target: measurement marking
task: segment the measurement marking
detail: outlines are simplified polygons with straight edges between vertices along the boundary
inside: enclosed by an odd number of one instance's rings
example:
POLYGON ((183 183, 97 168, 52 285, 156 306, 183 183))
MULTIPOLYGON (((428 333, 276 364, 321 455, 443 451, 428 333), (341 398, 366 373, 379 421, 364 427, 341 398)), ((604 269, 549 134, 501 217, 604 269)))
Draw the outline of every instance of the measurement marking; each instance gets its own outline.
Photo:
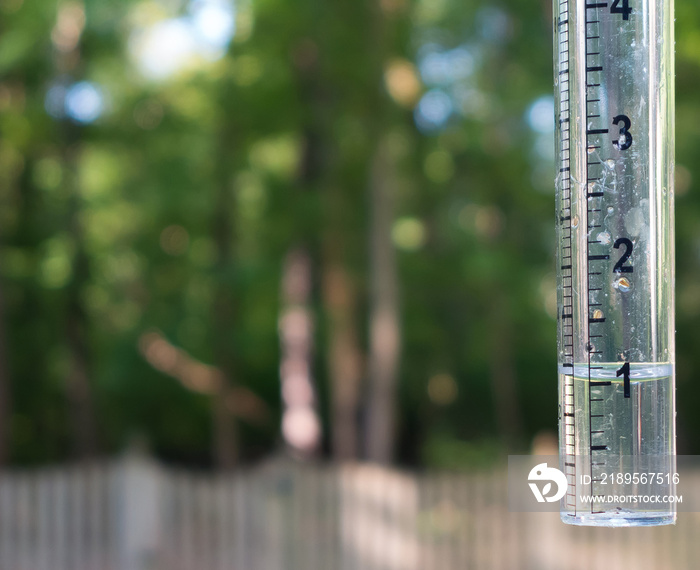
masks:
POLYGON ((591 381, 590 384, 592 386, 611 386, 613 382, 609 381, 591 381))
MULTIPOLYGON (((592 67, 587 67, 586 70, 587 72, 591 72, 602 71, 604 67, 600 66, 590 66, 592 67)), ((597 23, 596 21, 595 23, 597 23)))
POLYGON ((596 414, 595 415, 591 415, 591 418, 601 418, 605 416, 601 414, 600 415, 596 414))
POLYGON ((605 255, 590 255, 588 256, 588 260, 592 261, 603 260, 609 260, 610 256, 607 254, 603 254, 605 255))
POLYGON ((607 2, 603 3, 600 3, 586 4, 586 9, 604 8, 608 6, 607 2))
POLYGON ((591 451, 596 451, 607 450, 609 449, 607 445, 594 445, 596 446, 591 446, 591 451))
MULTIPOLYGON (((561 216, 562 228, 562 241, 560 250, 562 270, 571 273, 572 248, 571 205, 571 144, 570 140, 571 132, 570 73, 572 68, 569 49, 570 11, 571 0, 560 0, 557 24, 559 30, 558 55, 560 83, 559 87, 560 125, 560 170, 562 181, 559 197, 561 205, 568 205, 568 216, 561 216)), ((573 323, 564 326, 564 358, 569 360, 561 366, 570 373, 565 380, 565 394, 569 386, 572 394, 564 397, 573 399, 573 375, 574 370, 573 355, 574 342, 573 323)), ((568 440, 575 441, 576 430, 572 404, 567 404, 568 408, 565 429, 566 438, 565 453, 570 456, 575 453, 575 446, 568 440)), ((563 296, 562 319, 569 319, 573 317, 572 289, 573 275, 563 278, 563 296)), ((572 509, 576 513, 576 468, 574 462, 566 466, 571 469, 573 481, 569 483, 569 495, 574 498, 572 509)), ((572 500, 567 499, 566 503, 571 504, 572 500)))
POLYGON ((588 193, 587 196, 589 198, 600 197, 604 196, 604 192, 590 192, 592 193, 588 193))
POLYGON ((596 434, 600 433, 604 433, 604 430, 595 430, 590 433, 596 434))
POLYGON ((610 131, 607 129, 590 129, 592 130, 588 130, 587 133, 588 135, 601 134, 606 134, 610 131))
POLYGON ((565 462, 565 466, 574 467, 575 467, 575 463, 573 463, 565 462))

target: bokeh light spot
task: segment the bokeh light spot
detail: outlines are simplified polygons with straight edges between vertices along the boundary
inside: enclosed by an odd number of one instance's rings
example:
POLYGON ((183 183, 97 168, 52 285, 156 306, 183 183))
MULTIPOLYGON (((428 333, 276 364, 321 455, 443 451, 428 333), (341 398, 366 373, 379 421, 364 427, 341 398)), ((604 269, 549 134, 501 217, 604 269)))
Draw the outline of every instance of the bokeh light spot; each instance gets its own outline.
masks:
POLYGON ((85 81, 81 81, 70 86, 65 95, 65 112, 67 116, 80 123, 90 123, 96 120, 103 113, 104 107, 104 96, 101 88, 91 82, 85 81))
POLYGON ((452 404, 456 399, 458 395, 458 387, 456 381, 450 374, 442 373, 432 376, 429 380, 427 390, 430 400, 437 405, 446 406, 452 404))
POLYGON ((412 107, 416 102, 420 94, 421 84, 418 78, 414 65, 406 60, 398 59, 389 63, 385 71, 384 77, 386 88, 390 96, 400 105, 404 107, 412 107))
MULTIPOLYGON (((129 39, 129 49, 134 62, 142 75, 152 80, 164 80, 180 72, 197 67, 203 63, 219 60, 224 54, 235 32, 235 12, 232 3, 226 0, 194 0, 189 4, 187 15, 156 20, 145 21, 135 26, 129 39)), ((142 12, 147 12, 148 3, 141 5, 142 12)))
POLYGON ((527 110, 526 116, 528 124, 532 130, 538 133, 545 134, 553 133, 555 128, 554 121, 554 101, 552 96, 543 96, 534 101, 527 110))
POLYGON ((445 125, 453 111, 453 104, 449 95, 440 89, 432 89, 425 94, 421 99, 415 111, 415 118, 417 126, 422 130, 427 131, 435 130, 445 125))
POLYGON ((424 245, 426 238, 426 232, 425 227, 422 221, 416 218, 408 217, 397 220, 394 224, 392 230, 392 238, 396 246, 407 251, 414 251, 419 249, 424 245))
POLYGON ((191 3, 190 9, 192 25, 195 33, 200 41, 216 50, 225 48, 233 36, 235 23, 234 12, 230 3, 223 0, 196 0, 191 3))

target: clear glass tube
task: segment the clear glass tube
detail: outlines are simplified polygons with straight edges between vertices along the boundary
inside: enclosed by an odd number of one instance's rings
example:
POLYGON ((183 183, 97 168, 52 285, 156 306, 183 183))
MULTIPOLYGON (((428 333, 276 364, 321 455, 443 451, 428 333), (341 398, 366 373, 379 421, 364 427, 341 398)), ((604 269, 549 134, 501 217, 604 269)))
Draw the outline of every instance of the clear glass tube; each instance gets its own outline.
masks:
MULTIPOLYGON (((617 499, 592 504, 582 495, 610 497, 617 493, 640 493, 639 486, 607 486, 601 481, 611 474, 651 471, 672 475, 675 465, 674 229, 673 202, 674 119, 673 0, 554 0, 554 30, 557 175, 556 184, 557 229, 559 410, 561 467, 570 484, 561 506, 562 521, 573 524, 616 526, 667 524, 676 522, 673 504, 619 503, 617 499)), ((673 493, 673 478, 668 476, 651 490, 661 494, 673 493)))

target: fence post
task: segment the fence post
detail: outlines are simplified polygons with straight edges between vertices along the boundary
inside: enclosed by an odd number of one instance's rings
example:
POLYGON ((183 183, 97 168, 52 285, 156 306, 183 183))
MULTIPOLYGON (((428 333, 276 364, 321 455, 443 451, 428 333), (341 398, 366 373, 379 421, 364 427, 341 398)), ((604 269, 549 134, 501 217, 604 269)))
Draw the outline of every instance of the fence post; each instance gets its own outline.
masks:
POLYGON ((161 524, 161 487, 159 480, 161 476, 159 467, 142 452, 129 450, 117 468, 117 475, 111 499, 115 518, 117 549, 117 570, 151 570, 156 569, 160 552, 161 524))

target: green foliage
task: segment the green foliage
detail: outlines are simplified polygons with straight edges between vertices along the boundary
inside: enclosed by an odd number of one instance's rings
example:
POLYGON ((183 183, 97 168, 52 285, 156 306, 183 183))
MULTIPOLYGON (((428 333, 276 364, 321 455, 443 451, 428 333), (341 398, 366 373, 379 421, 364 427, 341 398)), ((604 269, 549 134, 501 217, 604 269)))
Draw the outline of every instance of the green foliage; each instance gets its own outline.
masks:
MULTIPOLYGON (((223 58, 193 65, 160 81, 140 77, 132 54, 136 22, 160 17, 178 3, 88 1, 86 26, 70 70, 56 47, 56 2, 9 0, 0 4, 0 255, 13 396, 11 458, 19 464, 66 458, 72 448, 65 385, 71 371, 65 324, 77 302, 87 330, 88 360, 102 450, 117 453, 135 433, 146 435, 157 454, 171 461, 208 463, 212 437, 210 397, 191 392, 150 365, 139 350, 139 338, 154 329, 200 362, 220 366, 222 352, 235 361, 236 382, 262 397, 272 412, 267 425, 243 427, 243 456, 250 459, 273 451, 279 444, 279 342, 277 334, 282 263, 289 246, 304 241, 320 266, 330 239, 335 240, 359 293, 362 326, 368 303, 367 191, 373 136, 390 138, 398 185, 395 223, 390 230, 399 252, 403 349, 400 377, 401 461, 456 467, 488 461, 504 444, 493 388, 495 363, 504 353, 515 380, 520 434, 514 445, 523 450, 537 431, 556 429, 555 321, 551 303, 554 286, 553 162, 534 151, 539 143, 524 118, 531 102, 552 92, 550 15, 544 5, 521 1, 498 4, 479 2, 382 0, 392 30, 380 61, 370 2, 237 2, 237 32, 223 58), (107 94, 105 112, 91 125, 47 115, 45 101, 50 87, 92 80, 107 94), (465 75, 432 85, 415 70, 431 45, 440 52, 464 48, 474 68, 465 75), (418 129, 414 113, 419 97, 431 89, 453 93, 457 109, 444 125, 418 129), (318 137, 323 173, 310 183, 302 175, 308 137, 318 137), (454 381, 454 397, 436 402, 429 381, 441 373, 454 381), (391 90, 389 69, 401 70, 405 99, 391 90), (224 330, 216 302, 223 295, 228 301, 224 330)), ((699 148, 697 88, 699 9, 687 3, 678 7, 678 156, 683 180, 678 219, 680 389, 696 394, 689 380, 699 365, 693 349, 700 339, 692 321, 700 312, 697 212, 700 202, 689 189, 698 173, 694 153, 699 148)), ((318 275, 314 287, 317 339, 316 372, 327 429, 332 421, 328 409, 327 316, 318 275)), ((700 420, 687 413, 680 426, 691 434, 700 420)))

